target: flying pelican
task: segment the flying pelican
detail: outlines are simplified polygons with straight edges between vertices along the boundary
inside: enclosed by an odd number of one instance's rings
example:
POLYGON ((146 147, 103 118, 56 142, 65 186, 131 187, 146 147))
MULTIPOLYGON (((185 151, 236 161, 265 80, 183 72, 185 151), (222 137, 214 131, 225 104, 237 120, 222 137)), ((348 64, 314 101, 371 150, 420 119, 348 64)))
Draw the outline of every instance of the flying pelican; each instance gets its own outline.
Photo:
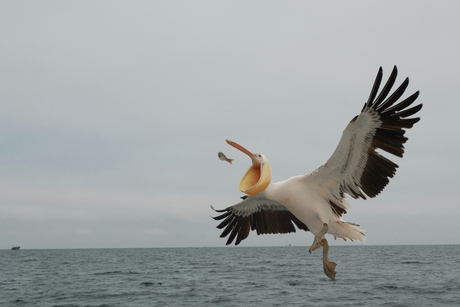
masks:
POLYGON ((380 67, 369 97, 360 114, 353 118, 345 129, 337 147, 326 163, 308 175, 299 175, 280 182, 271 182, 271 170, 267 159, 264 154, 253 153, 233 141, 226 140, 228 144, 248 155, 253 161, 240 183, 239 189, 246 194, 241 202, 222 210, 214 210, 223 214, 212 218, 223 221, 216 227, 220 229, 225 228, 220 237, 229 235, 226 245, 230 244, 235 240, 236 246, 249 235, 250 230, 256 230, 257 234, 291 233, 296 231, 294 224, 300 229, 314 233, 314 238, 309 253, 323 246, 323 270, 328 277, 335 280, 336 274, 336 263, 328 260, 328 244, 325 233, 349 241, 365 241, 364 230, 357 224, 343 221, 342 217, 351 207, 345 199, 345 193, 356 199, 377 196, 384 188, 395 174, 398 165, 378 153, 376 148, 402 158, 404 151, 404 144, 407 140, 404 129, 410 129, 421 118, 407 118, 422 109, 422 104, 408 108, 418 98, 418 91, 402 101, 397 103, 410 82, 408 78, 387 98, 396 79, 397 70, 395 66, 386 84, 377 97, 383 73, 380 67))

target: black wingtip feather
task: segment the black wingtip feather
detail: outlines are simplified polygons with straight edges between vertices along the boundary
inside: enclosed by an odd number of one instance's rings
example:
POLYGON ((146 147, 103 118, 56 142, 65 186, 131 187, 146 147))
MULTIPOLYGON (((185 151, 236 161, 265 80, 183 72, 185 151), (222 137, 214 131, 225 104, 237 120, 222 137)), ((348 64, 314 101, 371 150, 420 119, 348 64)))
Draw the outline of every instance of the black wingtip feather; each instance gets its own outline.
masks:
POLYGON ((381 66, 378 71, 377 75, 370 93, 369 97, 367 101, 364 105, 362 111, 361 109, 361 113, 366 107, 370 107, 376 96, 381 83, 381 82, 383 75, 383 70, 381 66))
POLYGON ((375 106, 375 108, 378 112, 378 110, 387 108, 394 104, 403 94, 409 83, 409 79, 407 77, 404 81, 390 97, 382 103, 378 105, 375 106))
POLYGON ((266 234, 287 233, 296 232, 295 224, 300 229, 308 231, 308 227, 294 216, 291 212, 286 209, 280 209, 280 208, 273 210, 270 206, 264 207, 263 205, 258 209, 248 215, 243 215, 232 207, 220 211, 226 211, 221 215, 213 218, 217 220, 225 219, 216 227, 220 229, 224 229, 220 237, 223 238, 229 236, 226 243, 227 246, 233 242, 237 245, 243 240, 247 238, 251 230, 256 230, 257 234, 266 234))
POLYGON ((395 82, 397 74, 397 68, 395 65, 387 82, 377 98, 373 100, 377 93, 376 84, 380 84, 381 74, 380 68, 378 75, 371 92, 370 101, 365 105, 379 115, 381 121, 380 128, 377 128, 373 136, 372 145, 368 153, 368 159, 363 173, 360 180, 360 186, 364 193, 370 197, 374 197, 380 193, 388 183, 390 178, 394 176, 398 165, 386 158, 378 154, 374 149, 380 149, 396 156, 402 157, 404 153, 404 148, 403 144, 407 141, 407 137, 403 136, 405 132, 403 129, 409 129, 421 119, 419 117, 413 118, 407 118, 419 112, 422 108, 422 104, 409 108, 419 95, 419 91, 416 92, 397 104, 396 101, 403 95, 409 83, 409 78, 406 78, 400 86, 385 100, 395 82))
POLYGON ((390 91, 396 80, 397 75, 398 71, 396 66, 395 65, 385 85, 379 95, 373 103, 371 107, 375 109, 380 105, 387 96, 390 91))
POLYGON ((405 110, 398 113, 398 116, 402 118, 405 118, 415 114, 416 113, 422 109, 423 105, 421 104, 420 104, 416 106, 405 110))

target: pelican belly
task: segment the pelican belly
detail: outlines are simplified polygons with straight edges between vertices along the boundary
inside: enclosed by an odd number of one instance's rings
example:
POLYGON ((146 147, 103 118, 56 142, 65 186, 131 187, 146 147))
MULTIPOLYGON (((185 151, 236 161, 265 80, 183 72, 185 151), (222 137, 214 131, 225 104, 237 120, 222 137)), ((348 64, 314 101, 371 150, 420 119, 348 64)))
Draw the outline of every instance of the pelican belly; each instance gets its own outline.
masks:
POLYGON ((263 193, 268 198, 279 202, 283 204, 300 220, 305 224, 314 235, 321 231, 324 223, 329 223, 331 219, 336 219, 329 204, 315 191, 310 190, 306 185, 301 182, 302 176, 295 176, 283 181, 271 184, 263 193))

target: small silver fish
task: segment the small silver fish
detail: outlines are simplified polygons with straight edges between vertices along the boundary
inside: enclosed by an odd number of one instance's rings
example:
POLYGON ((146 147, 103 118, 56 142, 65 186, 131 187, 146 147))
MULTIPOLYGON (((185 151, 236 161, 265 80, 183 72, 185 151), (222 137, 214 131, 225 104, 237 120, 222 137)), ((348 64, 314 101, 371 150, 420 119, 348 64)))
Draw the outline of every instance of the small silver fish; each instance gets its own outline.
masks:
POLYGON ((223 161, 227 161, 228 163, 232 164, 232 161, 235 159, 228 159, 225 155, 224 153, 220 152, 218 154, 219 159, 223 161))

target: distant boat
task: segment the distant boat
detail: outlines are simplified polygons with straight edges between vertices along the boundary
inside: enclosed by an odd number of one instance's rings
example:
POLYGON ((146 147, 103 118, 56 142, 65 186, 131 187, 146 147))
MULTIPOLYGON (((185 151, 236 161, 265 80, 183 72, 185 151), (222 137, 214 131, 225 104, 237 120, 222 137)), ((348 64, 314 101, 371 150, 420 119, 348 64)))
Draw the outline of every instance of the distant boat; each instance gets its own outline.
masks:
POLYGON ((19 250, 20 248, 20 246, 12 246, 11 249, 14 250, 19 250))

